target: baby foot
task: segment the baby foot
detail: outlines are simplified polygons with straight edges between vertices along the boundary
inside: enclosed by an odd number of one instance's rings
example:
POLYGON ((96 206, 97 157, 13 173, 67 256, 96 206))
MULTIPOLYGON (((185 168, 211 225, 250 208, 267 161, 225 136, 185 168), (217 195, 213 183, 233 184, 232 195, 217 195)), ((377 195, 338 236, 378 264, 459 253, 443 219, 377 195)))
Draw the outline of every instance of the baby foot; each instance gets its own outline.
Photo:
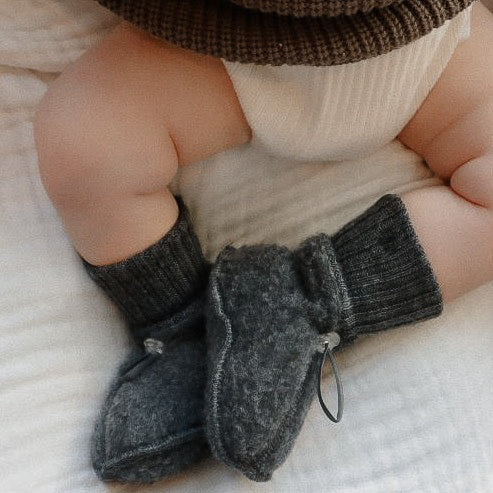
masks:
POLYGON ((328 333, 336 333, 341 342, 339 348, 349 344, 360 334, 369 333, 436 316, 442 311, 441 295, 437 282, 415 234, 402 201, 397 196, 387 195, 333 236, 321 234, 309 238, 295 252, 276 245, 249 246, 236 249, 228 247, 219 256, 210 276, 207 311, 208 380, 206 394, 206 413, 207 435, 213 454, 220 460, 238 469, 251 479, 265 482, 289 454, 317 389, 317 379, 322 361, 320 352, 328 333))
POLYGON ((95 429, 93 440, 92 457, 94 469, 101 479, 132 483, 150 483, 172 475, 210 455, 203 428, 203 394, 205 383, 205 345, 202 312, 203 308, 201 299, 165 322, 148 327, 140 335, 140 344, 136 345, 120 368, 107 396, 95 429))

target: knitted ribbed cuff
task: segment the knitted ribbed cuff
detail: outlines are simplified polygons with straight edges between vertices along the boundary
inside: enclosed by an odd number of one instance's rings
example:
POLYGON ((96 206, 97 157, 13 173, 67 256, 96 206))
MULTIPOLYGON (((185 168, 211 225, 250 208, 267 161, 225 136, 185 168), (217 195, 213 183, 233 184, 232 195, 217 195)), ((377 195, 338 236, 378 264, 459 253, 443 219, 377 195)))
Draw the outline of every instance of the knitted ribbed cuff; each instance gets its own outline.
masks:
POLYGON ((351 340, 359 334, 368 333, 430 318, 439 315, 442 310, 442 298, 436 278, 415 233, 404 205, 397 195, 386 195, 361 215, 347 225, 332 237, 332 242, 339 267, 345 283, 345 290, 341 316, 344 322, 341 328, 343 340, 351 340))
POLYGON ((188 211, 181 200, 177 198, 180 212, 177 221, 171 230, 160 240, 143 251, 126 260, 105 266, 94 266, 82 259, 88 274, 106 293, 117 306, 131 326, 147 325, 163 319, 188 305, 204 292, 208 277, 209 267, 202 254, 199 242, 193 230, 188 211))

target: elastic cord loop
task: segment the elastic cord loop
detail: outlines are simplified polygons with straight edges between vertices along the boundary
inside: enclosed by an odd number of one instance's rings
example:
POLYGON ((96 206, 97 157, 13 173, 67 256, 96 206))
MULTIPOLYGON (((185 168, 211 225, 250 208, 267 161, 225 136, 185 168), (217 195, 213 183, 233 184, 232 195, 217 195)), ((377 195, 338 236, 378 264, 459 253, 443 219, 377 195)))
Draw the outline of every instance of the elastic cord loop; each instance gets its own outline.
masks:
POLYGON ((329 419, 335 423, 341 422, 344 406, 344 399, 342 383, 340 378, 339 371, 328 341, 325 341, 325 349, 321 358, 318 377, 318 397, 322 409, 329 419), (321 383, 324 364, 327 356, 330 362, 336 382, 338 399, 338 403, 337 416, 335 417, 326 406, 322 396, 321 383))

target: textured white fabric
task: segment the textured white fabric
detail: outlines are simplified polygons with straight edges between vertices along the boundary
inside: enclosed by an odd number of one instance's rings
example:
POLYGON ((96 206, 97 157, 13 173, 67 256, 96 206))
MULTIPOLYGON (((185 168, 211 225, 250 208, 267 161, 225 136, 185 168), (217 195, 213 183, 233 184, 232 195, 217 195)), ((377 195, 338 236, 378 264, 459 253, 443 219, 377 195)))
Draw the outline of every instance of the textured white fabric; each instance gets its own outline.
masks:
MULTIPOLYGON (((0 0, 0 491, 7 493, 100 493, 105 492, 236 493, 384 493, 490 493, 493 489, 493 394, 491 390, 493 335, 493 285, 488 285, 447 306, 442 318, 367 338, 338 356, 346 390, 346 414, 341 425, 332 425, 314 403, 292 455, 269 484, 255 484, 212 460, 170 481, 143 488, 104 485, 97 480, 89 465, 88 448, 93 422, 108 383, 128 344, 125 330, 114 308, 86 277, 41 186, 37 171, 31 121, 34 108, 55 75, 49 72, 60 69, 74 59, 112 25, 115 19, 89 0, 0 0)), ((226 243, 248 243, 264 240, 294 245, 306 235, 321 230, 332 232, 387 191, 398 192, 437 183, 416 155, 394 141, 370 156, 347 163, 301 162, 272 157, 256 147, 246 146, 185 169, 175 184, 191 208, 207 255, 212 258, 226 243)))
POLYGON ((418 109, 443 70, 459 42, 469 35, 471 7, 415 42, 381 56, 356 63, 331 67, 282 66, 279 67, 224 62, 253 133, 253 144, 272 154, 292 159, 307 160, 337 160, 356 159, 372 153, 395 138, 418 109))

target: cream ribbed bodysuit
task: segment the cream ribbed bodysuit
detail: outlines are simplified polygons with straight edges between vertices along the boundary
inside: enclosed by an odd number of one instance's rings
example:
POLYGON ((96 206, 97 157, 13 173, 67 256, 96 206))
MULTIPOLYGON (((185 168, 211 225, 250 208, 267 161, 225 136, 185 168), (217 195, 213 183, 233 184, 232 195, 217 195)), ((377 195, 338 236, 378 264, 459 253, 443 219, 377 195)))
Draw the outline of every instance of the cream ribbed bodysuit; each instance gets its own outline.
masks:
POLYGON ((253 134, 252 145, 260 147, 263 151, 276 156, 305 161, 315 160, 334 161, 358 159, 375 151, 395 139, 420 106, 446 66, 458 44, 469 36, 471 12, 470 7, 456 17, 415 42, 381 56, 351 64, 325 67, 291 66, 264 66, 224 61, 253 134))

